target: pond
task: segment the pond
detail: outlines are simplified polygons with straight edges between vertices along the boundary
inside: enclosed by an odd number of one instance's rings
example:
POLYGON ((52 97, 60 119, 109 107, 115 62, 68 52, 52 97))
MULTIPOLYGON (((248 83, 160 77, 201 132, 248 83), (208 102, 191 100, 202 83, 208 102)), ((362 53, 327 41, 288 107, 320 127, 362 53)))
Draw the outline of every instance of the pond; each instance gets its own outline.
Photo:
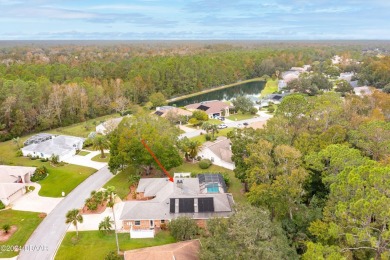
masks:
POLYGON ((217 90, 210 92, 201 94, 184 99, 170 102, 169 105, 174 105, 177 107, 182 107, 190 104, 197 103, 204 101, 215 100, 219 100, 224 101, 234 99, 239 96, 246 96, 250 98, 258 98, 265 85, 265 81, 256 81, 254 82, 249 82, 222 89, 217 90))

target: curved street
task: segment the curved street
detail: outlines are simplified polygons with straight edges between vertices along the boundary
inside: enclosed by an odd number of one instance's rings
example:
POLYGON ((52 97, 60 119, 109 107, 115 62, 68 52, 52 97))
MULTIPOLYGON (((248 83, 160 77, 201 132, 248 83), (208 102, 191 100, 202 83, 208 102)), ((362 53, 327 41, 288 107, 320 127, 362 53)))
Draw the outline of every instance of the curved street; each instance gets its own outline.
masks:
POLYGON ((88 178, 63 199, 48 216, 44 219, 25 244, 25 248, 19 254, 18 259, 25 260, 47 260, 54 259, 57 250, 61 243, 63 238, 65 235, 68 228, 69 224, 65 224, 65 216, 68 211, 75 208, 81 208, 84 204, 85 199, 89 197, 91 191, 99 189, 114 176, 109 171, 107 165, 88 178))

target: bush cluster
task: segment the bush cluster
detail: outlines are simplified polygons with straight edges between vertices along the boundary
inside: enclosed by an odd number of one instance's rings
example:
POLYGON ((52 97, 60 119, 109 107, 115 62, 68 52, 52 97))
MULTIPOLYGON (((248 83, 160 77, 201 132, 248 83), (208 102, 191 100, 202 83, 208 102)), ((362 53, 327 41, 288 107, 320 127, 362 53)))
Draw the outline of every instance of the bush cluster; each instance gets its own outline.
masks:
POLYGON ((46 178, 48 174, 48 171, 46 167, 45 166, 41 166, 37 168, 34 173, 31 177, 30 179, 32 182, 36 182, 42 180, 46 178))
POLYGON ((198 163, 200 164, 198 164, 201 169, 208 169, 212 164, 212 162, 208 159, 203 159, 198 163))
POLYGON ((0 210, 5 208, 5 206, 1 200, 0 201, 0 210))

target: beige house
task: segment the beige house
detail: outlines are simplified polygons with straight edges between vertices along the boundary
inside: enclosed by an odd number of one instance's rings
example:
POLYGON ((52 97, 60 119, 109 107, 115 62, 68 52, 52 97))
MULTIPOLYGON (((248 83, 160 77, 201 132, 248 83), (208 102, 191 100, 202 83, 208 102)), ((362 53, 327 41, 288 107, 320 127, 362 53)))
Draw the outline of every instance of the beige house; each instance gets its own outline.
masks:
POLYGON ((162 224, 166 224, 170 221, 180 216, 186 216, 195 220, 200 227, 205 226, 206 220, 213 217, 228 217, 232 214, 233 198, 230 193, 226 193, 227 189, 223 177, 219 174, 200 174, 195 178, 183 178, 175 177, 174 182, 170 182, 167 178, 142 178, 140 181, 136 191, 138 200, 124 202, 120 219, 122 222, 122 230, 131 232, 135 230, 142 231, 148 231, 160 228, 162 224))
POLYGON ((95 130, 97 131, 95 132, 103 135, 105 135, 111 132, 117 128, 120 123, 123 119, 123 117, 119 117, 121 118, 116 118, 110 119, 96 126, 95 130))
POLYGON ((186 107, 189 111, 201 110, 207 113, 208 114, 209 118, 213 118, 222 116, 226 116, 226 117, 230 115, 229 108, 233 108, 226 103, 221 101, 215 100, 211 101, 206 101, 199 103, 188 105, 186 107))

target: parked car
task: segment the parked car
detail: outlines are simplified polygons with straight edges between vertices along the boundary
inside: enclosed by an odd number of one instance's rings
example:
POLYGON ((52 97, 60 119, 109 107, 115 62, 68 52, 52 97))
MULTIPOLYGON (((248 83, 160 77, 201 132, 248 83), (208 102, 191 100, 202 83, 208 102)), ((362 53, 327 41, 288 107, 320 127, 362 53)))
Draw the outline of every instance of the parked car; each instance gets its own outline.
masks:
POLYGON ((247 126, 250 125, 246 122, 243 123, 244 126, 247 126))
POLYGON ((219 126, 218 124, 218 129, 221 129, 229 127, 225 124, 220 124, 219 126))

